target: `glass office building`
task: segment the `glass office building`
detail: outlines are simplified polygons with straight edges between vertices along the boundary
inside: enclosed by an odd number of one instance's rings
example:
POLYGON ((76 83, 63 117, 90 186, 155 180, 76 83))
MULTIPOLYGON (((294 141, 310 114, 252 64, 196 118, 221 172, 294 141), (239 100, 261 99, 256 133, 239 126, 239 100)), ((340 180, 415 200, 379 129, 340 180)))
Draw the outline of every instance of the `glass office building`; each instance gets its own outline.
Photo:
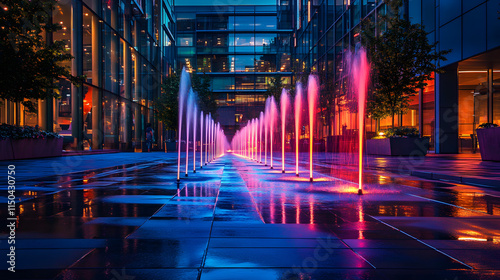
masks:
MULTIPOLYGON (((439 62, 440 67, 446 72, 435 75, 435 80, 430 81, 411 102, 409 112, 396 118, 396 125, 419 128, 422 135, 430 137, 432 146, 436 153, 456 153, 473 151, 477 146, 475 142, 475 131, 479 124, 488 122, 500 124, 500 22, 498 15, 500 0, 405 0, 403 9, 406 15, 412 22, 422 24, 431 43, 438 42, 437 50, 452 50, 447 56, 448 60, 439 62)), ((343 96, 346 80, 343 74, 344 57, 348 49, 355 46, 361 39, 359 35, 363 19, 368 18, 376 22, 380 15, 387 14, 387 8, 382 0, 292 0, 295 29, 295 39, 294 58, 305 69, 318 73, 323 85, 321 90, 333 97, 329 102, 329 110, 323 111, 323 121, 317 129, 323 138, 348 134, 357 129, 354 114, 350 112, 343 96)), ((375 121, 367 118, 366 122, 368 131, 375 132, 375 121)), ((391 119, 380 120, 380 129, 388 128, 392 123, 391 119)))
POLYGON ((265 98, 264 94, 267 89, 272 77, 281 77, 285 83, 290 83, 291 79, 292 23, 289 1, 264 0, 258 1, 239 1, 240 5, 231 5, 232 1, 223 2, 211 1, 184 0, 176 1, 177 33, 177 62, 178 69, 185 67, 189 71, 200 75, 204 73, 210 76, 213 90, 218 104, 217 121, 221 123, 227 135, 232 135, 240 126, 258 115, 264 108, 265 98))
MULTIPOLYGON (((0 122, 21 125, 38 125, 44 129, 58 132, 65 137, 65 149, 120 149, 125 150, 140 149, 144 140, 146 126, 150 123, 157 134, 162 128, 154 116, 153 102, 160 93, 160 81, 173 70, 175 62, 175 22, 173 0, 59 0, 56 8, 53 12, 52 20, 62 26, 61 30, 45 37, 49 40, 65 40, 66 48, 75 58, 67 64, 74 76, 85 75, 86 79, 82 87, 76 87, 64 80, 60 81, 60 99, 38 100, 38 112, 34 114, 27 113, 22 105, 4 101, 0 111, 0 122)), ((161 141, 161 135, 155 139, 161 141)))

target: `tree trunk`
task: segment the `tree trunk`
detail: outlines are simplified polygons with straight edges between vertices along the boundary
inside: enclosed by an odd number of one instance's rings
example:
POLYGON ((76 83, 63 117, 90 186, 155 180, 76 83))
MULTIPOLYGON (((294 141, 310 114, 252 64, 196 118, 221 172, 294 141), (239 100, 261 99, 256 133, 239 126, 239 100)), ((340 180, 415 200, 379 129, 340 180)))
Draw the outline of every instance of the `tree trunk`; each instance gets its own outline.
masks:
POLYGON ((392 126, 393 130, 395 126, 395 114, 396 113, 392 112, 392 126))

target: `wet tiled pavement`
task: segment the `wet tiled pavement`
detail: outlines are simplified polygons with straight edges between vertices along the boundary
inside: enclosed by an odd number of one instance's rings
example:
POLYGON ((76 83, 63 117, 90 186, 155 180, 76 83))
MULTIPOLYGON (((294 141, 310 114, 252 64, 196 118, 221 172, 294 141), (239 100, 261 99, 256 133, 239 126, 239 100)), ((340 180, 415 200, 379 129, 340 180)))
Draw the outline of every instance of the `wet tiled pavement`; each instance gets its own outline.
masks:
MULTIPOLYGON (((53 167, 64 164, 64 158, 15 162, 19 177, 17 184, 19 202, 16 238, 16 274, 6 272, 7 230, 1 230, 1 279, 305 279, 500 279, 500 193, 493 189, 386 173, 378 169, 365 173, 365 194, 358 197, 356 184, 357 172, 347 165, 340 165, 333 170, 322 158, 315 167, 315 183, 308 182, 308 174, 303 168, 299 178, 292 173, 293 165, 286 165, 289 174, 234 155, 224 156, 176 183, 175 154, 150 153, 146 154, 117 154, 88 156, 65 172, 53 167)), ((7 207, 2 207, 0 215, 5 221, 7 207)), ((0 198, 6 202, 6 193, 0 198)))

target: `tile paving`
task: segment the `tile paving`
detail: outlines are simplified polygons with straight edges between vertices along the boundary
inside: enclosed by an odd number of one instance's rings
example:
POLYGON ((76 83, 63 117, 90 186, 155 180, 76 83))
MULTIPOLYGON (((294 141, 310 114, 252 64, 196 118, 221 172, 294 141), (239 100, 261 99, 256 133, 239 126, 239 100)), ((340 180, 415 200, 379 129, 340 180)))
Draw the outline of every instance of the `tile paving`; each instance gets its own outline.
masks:
MULTIPOLYGON (((253 161, 232 155, 222 157, 176 184, 175 155, 169 153, 117 154, 77 156, 69 169, 59 169, 70 157, 15 162, 18 173, 18 219, 16 239, 17 273, 8 275, 6 261, 0 263, 1 279, 300 279, 499 279, 500 273, 500 243, 500 193, 493 188, 424 179, 377 169, 368 169, 365 178, 365 195, 358 197, 353 179, 358 173, 348 165, 340 165, 332 171, 333 164, 324 156, 315 167, 315 182, 309 184, 306 171, 301 169, 301 177, 271 169, 253 161)), ((461 164, 460 172, 466 168, 460 160, 475 160, 431 157, 435 165, 455 161, 446 172, 461 164)), ((7 231, 3 228, 0 232, 0 253, 4 259, 7 252, 7 231)), ((474 170, 469 174, 496 180, 496 175, 474 170)), ((292 162, 286 162, 287 171, 293 169, 292 162)), ((500 164, 488 163, 488 167, 500 168, 500 164)), ((5 207, 0 210, 2 220, 6 216, 5 207)), ((480 164, 472 163, 475 169, 482 168, 480 164)))

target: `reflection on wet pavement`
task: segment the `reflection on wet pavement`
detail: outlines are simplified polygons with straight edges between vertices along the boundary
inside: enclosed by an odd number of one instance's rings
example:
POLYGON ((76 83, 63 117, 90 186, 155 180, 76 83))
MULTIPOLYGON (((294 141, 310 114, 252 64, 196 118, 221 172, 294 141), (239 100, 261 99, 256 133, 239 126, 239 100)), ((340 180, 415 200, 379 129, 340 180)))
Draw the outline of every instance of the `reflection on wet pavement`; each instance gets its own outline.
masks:
MULTIPOLYGON (((319 164, 315 168, 315 183, 308 182, 306 172, 300 178, 291 173, 282 174, 262 165, 231 155, 220 158, 181 181, 179 186, 175 183, 176 169, 171 165, 173 154, 165 154, 168 160, 125 165, 49 178, 28 178, 19 184, 19 201, 17 229, 18 277, 32 279, 152 279, 494 279, 500 274, 500 261, 492 256, 500 255, 500 196, 498 192, 478 187, 426 180, 374 171, 368 172, 365 177, 365 195, 357 196, 357 171, 344 166, 335 171, 319 164)), ((0 251, 7 253, 7 231, 2 228, 0 251)), ((6 208, 1 208, 0 217, 6 217, 6 208)))

